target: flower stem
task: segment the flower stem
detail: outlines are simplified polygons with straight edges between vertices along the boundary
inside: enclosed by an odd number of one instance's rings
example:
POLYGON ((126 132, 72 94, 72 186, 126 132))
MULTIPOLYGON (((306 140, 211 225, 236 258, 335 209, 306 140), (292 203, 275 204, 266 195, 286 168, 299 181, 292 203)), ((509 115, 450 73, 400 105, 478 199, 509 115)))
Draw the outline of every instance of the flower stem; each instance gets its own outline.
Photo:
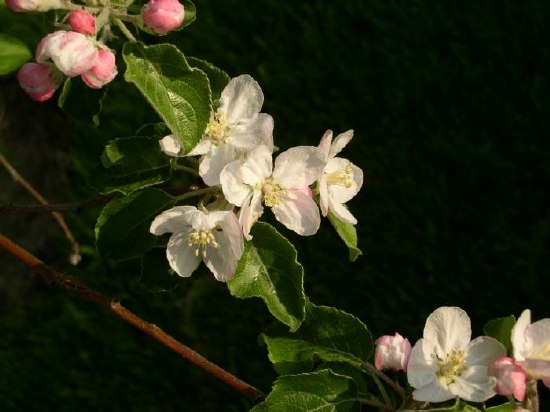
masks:
POLYGON ((189 198, 196 197, 211 193, 216 192, 220 190, 218 187, 207 187, 205 188, 193 190, 183 194, 176 197, 177 201, 181 201, 185 200, 189 198))
POLYGON ((403 401, 406 401, 407 397, 406 391, 396 382, 391 379, 386 375, 380 371, 375 368, 370 362, 364 362, 363 365, 372 374, 383 380, 387 384, 401 397, 403 401))
POLYGON ((113 21, 116 25, 122 32, 127 38, 130 42, 134 42, 138 41, 136 39, 124 24, 119 18, 114 18, 113 21))

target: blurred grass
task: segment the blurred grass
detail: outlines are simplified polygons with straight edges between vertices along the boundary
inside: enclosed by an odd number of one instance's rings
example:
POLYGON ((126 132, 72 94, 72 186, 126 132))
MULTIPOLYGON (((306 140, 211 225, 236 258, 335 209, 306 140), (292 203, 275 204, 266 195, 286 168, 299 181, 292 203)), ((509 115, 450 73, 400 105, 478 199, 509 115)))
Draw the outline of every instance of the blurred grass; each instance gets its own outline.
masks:
MULTIPOLYGON (((315 303, 333 305, 359 316, 377 336, 397 331, 415 341, 420 336, 426 316, 439 305, 459 305, 471 315, 476 335, 487 320, 532 309, 534 319, 550 316, 546 295, 542 292, 548 281, 549 256, 550 110, 550 50, 545 45, 550 36, 550 4, 533 0, 492 2, 364 1, 245 2, 197 0, 198 20, 186 30, 170 36, 187 54, 210 60, 233 76, 248 72, 260 82, 266 96, 264 110, 275 117, 275 140, 282 149, 299 144, 316 144, 327 127, 339 133, 353 127, 356 136, 343 154, 365 171, 365 188, 349 205, 359 221, 358 229, 363 256, 355 263, 346 262, 347 252, 326 223, 316 237, 302 239, 282 229, 298 246, 299 258, 306 270, 306 291, 315 303)), ((39 279, 18 283, 18 276, 32 276, 20 266, 11 267, 11 258, 3 253, 0 295, 9 305, 0 304, 0 410, 30 410, 246 410, 250 405, 222 385, 99 309, 41 284, 39 279)), ((274 376, 256 336, 271 320, 260 303, 232 299, 225 288, 202 271, 167 294, 146 294, 137 282, 137 266, 116 267, 101 262, 90 250, 79 269, 67 269, 106 292, 122 297, 128 306, 251 383, 267 391, 274 376)), ((46 159, 60 159, 67 172, 52 171, 53 177, 39 178, 39 170, 50 170, 52 166, 18 160, 57 202, 94 196, 80 181, 88 166, 85 154, 99 154, 105 141, 156 117, 144 107, 119 106, 108 95, 104 103, 108 114, 97 133, 80 125, 76 133, 49 131, 57 151, 46 159), (60 184, 54 179, 66 172, 60 184)), ((31 224, 24 215, 2 217, 2 230, 27 240, 46 261, 64 266, 62 251, 48 247, 52 239, 64 244, 53 223, 31 224)), ((13 120, 9 128, 1 128, 0 145, 17 159, 24 159, 25 151, 17 148, 27 129, 13 120)), ((5 79, 1 90, 18 104, 5 107, 9 117, 39 110, 5 79)), ((72 218, 82 243, 92 245, 91 225, 97 209, 72 218)), ((108 94, 125 93, 132 102, 136 91, 119 81, 108 94)), ((3 190, 2 202, 11 201, 16 194, 3 190)), ((43 117, 53 107, 40 108, 43 117)))

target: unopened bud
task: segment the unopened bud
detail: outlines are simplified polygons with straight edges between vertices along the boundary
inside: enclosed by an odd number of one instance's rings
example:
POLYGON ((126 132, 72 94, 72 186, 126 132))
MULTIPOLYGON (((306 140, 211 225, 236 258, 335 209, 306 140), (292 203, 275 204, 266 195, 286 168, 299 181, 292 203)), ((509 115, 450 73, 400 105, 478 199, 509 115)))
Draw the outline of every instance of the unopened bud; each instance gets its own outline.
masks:
POLYGON ((96 64, 88 71, 81 75, 82 80, 91 88, 98 89, 112 81, 117 74, 117 69, 115 60, 115 56, 111 51, 104 49, 99 49, 97 57, 96 64))
POLYGON ((159 34, 164 34, 179 27, 182 23, 184 19, 184 6, 177 0, 150 0, 142 9, 142 15, 143 23, 155 32, 159 34))
POLYGON ((495 388, 495 392, 500 395, 507 396, 513 395, 518 401, 523 401, 525 397, 526 385, 526 374, 524 370, 520 365, 516 364, 512 358, 508 357, 500 357, 493 361, 487 372, 488 375, 496 378, 497 382, 495 388))
POLYGON ((38 63, 44 63, 50 58, 60 70, 66 75, 70 77, 75 77, 90 70, 96 63, 98 52, 97 48, 94 43, 81 33, 60 30, 50 34, 43 38, 36 49, 35 58, 38 63))
POLYGON ((168 155, 174 157, 178 156, 181 150, 181 145, 178 140, 174 135, 171 134, 166 136, 159 141, 160 147, 163 152, 168 155))
POLYGON ((62 81, 62 75, 54 66, 46 64, 26 63, 19 70, 17 74, 17 78, 24 91, 35 101, 42 102, 51 98, 62 81))
POLYGON ((19 12, 43 12, 52 9, 62 8, 61 1, 59 0, 6 0, 6 4, 12 11, 19 12))
POLYGON ((387 335, 379 337, 375 342, 376 346, 375 357, 375 366, 377 370, 388 369, 396 371, 403 370, 406 372, 412 349, 409 341, 397 333, 393 336, 387 335))
POLYGON ((94 35, 96 29, 94 16, 90 13, 84 10, 75 10, 70 13, 67 21, 68 23, 74 31, 84 34, 94 35))

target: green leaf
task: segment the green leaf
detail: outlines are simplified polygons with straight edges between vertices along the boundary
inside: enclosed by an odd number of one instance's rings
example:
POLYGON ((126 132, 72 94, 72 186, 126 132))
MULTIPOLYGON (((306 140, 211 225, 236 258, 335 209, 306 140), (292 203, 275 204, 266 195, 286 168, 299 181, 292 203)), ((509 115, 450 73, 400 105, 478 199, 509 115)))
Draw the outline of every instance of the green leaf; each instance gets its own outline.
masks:
POLYGON ((323 370, 318 372, 296 375, 282 376, 275 381, 273 389, 265 401, 253 408, 251 412, 295 412, 313 411, 324 412, 343 412, 360 411, 360 406, 357 399, 356 390, 353 380, 349 377, 338 375, 329 370, 323 370))
POLYGON ((512 314, 511 316, 495 319, 490 321, 486 323, 483 330, 485 335, 495 338, 505 346, 508 354, 512 354, 513 350, 511 340, 511 331, 516 322, 515 318, 512 314))
POLYGON ((150 249, 155 245, 157 237, 149 232, 149 228, 153 219, 163 211, 174 205, 175 199, 161 190, 151 189, 146 189, 123 197, 119 197, 113 200, 105 206, 97 220, 95 228, 96 240, 96 247, 103 256, 121 260, 137 256, 150 249))
POLYGON ((186 27, 192 23, 196 20, 196 8, 193 2, 189 0, 182 0, 182 2, 184 6, 184 20, 181 26, 178 30, 179 30, 186 27))
POLYGON ((190 66, 197 68, 203 71, 208 77, 210 83, 210 87, 212 92, 212 96, 213 100, 219 99, 224 88, 226 87, 230 80, 230 78, 228 74, 219 68, 207 61, 193 57, 187 57, 187 60, 190 66))
POLYGON ((68 78, 65 82, 61 94, 59 95, 58 104, 63 111, 74 118, 84 122, 91 123, 97 126, 99 123, 99 119, 98 115, 101 111, 102 107, 102 100, 106 94, 107 86, 100 89, 92 89, 86 85, 80 78, 68 78))
POLYGON ((0 75, 4 75, 16 70, 33 56, 28 47, 21 41, 10 36, 0 33, 0 75))
POLYGON ((490 407, 486 409, 486 412, 513 412, 515 408, 514 404, 510 402, 501 405, 490 407))
POLYGON ((298 263, 296 251, 290 242, 267 223, 259 222, 253 226, 251 233, 254 238, 245 244, 245 248, 234 275, 227 284, 232 295, 240 298, 259 297, 264 300, 270 312, 281 322, 289 326, 291 330, 295 330, 299 327, 305 316, 305 295, 303 287, 303 267, 298 263))
POLYGON ((191 150, 200 140, 208 122, 212 111, 211 93, 207 76, 200 70, 191 68, 182 53, 173 45, 163 44, 147 47, 140 43, 126 43, 123 50, 123 56, 127 66, 125 77, 126 81, 134 83, 177 138, 185 152, 191 150))
POLYGON ((124 194, 128 194, 139 189, 167 181, 170 177, 171 169, 170 160, 160 149, 158 139, 145 137, 116 138, 106 146, 101 157, 102 164, 95 167, 90 184, 102 193, 109 193, 117 191, 124 194))
POLYGON ((340 237, 345 243, 349 250, 349 260, 352 262, 356 260, 359 255, 362 255, 362 251, 357 248, 357 235, 355 226, 343 221, 338 218, 330 211, 328 213, 328 218, 330 222, 333 226, 340 237))
POLYGON ((358 367, 366 360, 371 357, 374 349, 372 337, 366 326, 358 319, 352 315, 334 308, 322 306, 318 306, 308 303, 306 307, 306 318, 296 333, 290 333, 278 325, 271 326, 262 336, 268 348, 269 358, 279 374, 286 374, 310 371, 318 359, 327 362, 344 362, 358 367))

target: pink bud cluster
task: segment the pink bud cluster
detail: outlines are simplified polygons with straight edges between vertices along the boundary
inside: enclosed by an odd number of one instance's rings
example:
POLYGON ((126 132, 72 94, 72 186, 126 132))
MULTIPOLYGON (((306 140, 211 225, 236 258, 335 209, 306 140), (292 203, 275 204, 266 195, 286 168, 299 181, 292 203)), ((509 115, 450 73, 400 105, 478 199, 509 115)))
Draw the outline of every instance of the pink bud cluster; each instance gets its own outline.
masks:
POLYGON ((408 339, 403 338, 398 332, 394 336, 388 335, 379 337, 375 342, 376 348, 374 360, 376 369, 378 370, 389 369, 395 371, 402 370, 406 372, 412 349, 411 345, 408 339))
POLYGON ((514 359, 509 357, 500 357, 493 361, 488 370, 488 375, 496 378, 495 392, 500 395, 507 396, 512 396, 519 401, 523 401, 525 397, 526 385, 526 374, 523 368, 519 364, 515 363, 514 359))
POLYGON ((142 8, 141 15, 144 24, 158 34, 165 34, 179 27, 182 23, 184 19, 184 6, 177 0, 151 0, 142 8))
POLYGON ((53 9, 57 9, 62 8, 62 4, 60 0, 6 0, 7 7, 16 12, 44 12, 53 9))

